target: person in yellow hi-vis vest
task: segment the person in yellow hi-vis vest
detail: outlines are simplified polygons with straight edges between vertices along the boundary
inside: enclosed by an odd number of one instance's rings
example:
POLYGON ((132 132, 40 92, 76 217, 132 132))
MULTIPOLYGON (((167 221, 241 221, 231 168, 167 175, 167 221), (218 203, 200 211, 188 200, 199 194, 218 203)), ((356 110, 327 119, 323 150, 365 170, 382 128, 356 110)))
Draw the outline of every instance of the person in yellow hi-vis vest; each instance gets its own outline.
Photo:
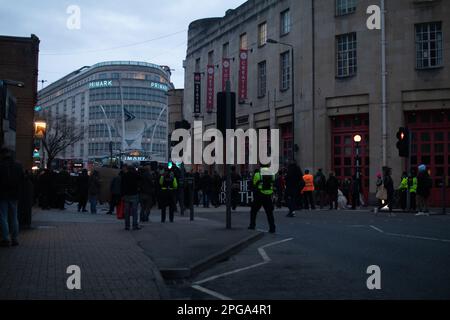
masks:
POLYGON ((416 173, 412 171, 409 177, 408 178, 408 183, 410 194, 410 206, 409 210, 413 213, 417 213, 416 203, 416 199, 417 187, 418 183, 416 173))
POLYGON ((401 179, 401 182, 399 187, 400 195, 400 199, 401 209, 404 211, 406 211, 407 206, 407 202, 408 182, 408 177, 407 172, 403 172, 401 179))
POLYGON ((254 193, 254 200, 251 208, 250 219, 250 225, 248 229, 253 230, 256 228, 256 220, 257 214, 261 207, 264 207, 267 216, 269 227, 269 232, 274 234, 276 230, 273 211, 274 211, 273 199, 272 199, 274 191, 274 184, 275 180, 274 176, 267 167, 262 167, 260 171, 256 171, 253 177, 252 181, 254 193))
POLYGON ((176 203, 175 197, 178 187, 178 183, 176 178, 171 170, 165 169, 164 173, 160 176, 159 183, 161 192, 159 196, 159 202, 161 210, 161 222, 164 223, 166 222, 166 209, 169 205, 169 219, 172 224, 174 221, 174 215, 176 203))

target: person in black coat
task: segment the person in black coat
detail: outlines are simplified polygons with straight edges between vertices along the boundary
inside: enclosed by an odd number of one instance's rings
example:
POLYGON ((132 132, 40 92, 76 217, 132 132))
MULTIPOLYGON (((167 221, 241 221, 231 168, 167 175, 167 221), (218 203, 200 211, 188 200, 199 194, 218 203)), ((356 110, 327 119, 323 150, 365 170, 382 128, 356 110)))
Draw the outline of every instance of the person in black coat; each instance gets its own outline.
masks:
POLYGON ((140 182, 140 178, 136 170, 133 166, 124 165, 122 169, 123 173, 121 180, 121 194, 123 198, 125 207, 125 230, 130 230, 130 219, 132 216, 132 226, 133 230, 140 230, 138 219, 139 188, 141 183, 140 182))
POLYGON ((151 173, 150 173, 148 168, 144 167, 139 169, 139 176, 140 180, 139 191, 139 198, 141 210, 140 214, 140 218, 141 222, 148 222, 151 211, 153 204, 153 195, 155 187, 155 182, 151 173))
POLYGON ((334 208, 336 211, 338 208, 338 196, 339 182, 337 178, 335 176, 334 172, 330 172, 329 177, 326 183, 326 192, 327 192, 330 204, 330 210, 332 210, 333 208, 333 202, 334 204, 334 208))
POLYGON ((211 195, 212 183, 212 179, 210 175, 205 171, 202 177, 201 176, 200 184, 203 195, 203 207, 205 208, 209 208, 210 201, 211 195))
POLYGON ((293 163, 288 166, 288 170, 286 176, 286 187, 285 194, 286 200, 289 210, 288 217, 295 217, 295 212, 298 207, 299 199, 301 192, 305 185, 303 178, 303 174, 300 168, 295 164, 293 163))
POLYGON ((383 184, 387 192, 387 204, 389 208, 389 212, 392 213, 394 204, 394 196, 395 190, 393 180, 391 176, 392 172, 392 169, 388 167, 387 166, 384 170, 383 184))
POLYGON ((78 198, 78 212, 87 212, 86 207, 88 199, 89 180, 88 171, 84 168, 81 173, 77 178, 76 183, 76 187, 78 198))
POLYGON ((65 167, 64 169, 55 176, 56 192, 56 204, 57 208, 61 210, 65 210, 65 206, 66 194, 71 183, 71 178, 69 173, 65 167))
POLYGON ((24 174, 22 166, 18 163, 14 161, 13 155, 13 151, 5 148, 0 149, 0 221, 2 233, 2 241, 0 242, 0 246, 6 247, 11 244, 14 246, 18 245, 19 224, 17 211, 20 194, 23 190, 24 174), (11 242, 9 240, 11 230, 11 242))
POLYGON ((45 170, 41 172, 38 178, 38 186, 37 190, 39 194, 39 206, 40 206, 42 210, 47 210, 51 209, 51 204, 50 200, 51 196, 51 174, 49 170, 45 168, 45 170))
POLYGON ((426 165, 421 165, 419 168, 419 173, 417 177, 417 204, 419 212, 417 215, 420 216, 425 215, 429 215, 428 203, 428 199, 431 193, 432 183, 431 177, 426 169, 426 165))

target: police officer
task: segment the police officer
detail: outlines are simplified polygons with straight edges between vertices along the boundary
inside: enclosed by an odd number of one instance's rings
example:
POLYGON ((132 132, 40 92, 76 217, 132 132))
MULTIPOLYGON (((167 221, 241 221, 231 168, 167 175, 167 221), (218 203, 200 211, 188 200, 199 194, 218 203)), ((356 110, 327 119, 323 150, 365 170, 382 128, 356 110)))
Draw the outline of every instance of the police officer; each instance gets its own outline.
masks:
POLYGON ((410 208, 408 209, 414 213, 418 212, 417 211, 416 206, 416 199, 417 187, 418 183, 416 174, 414 173, 416 172, 411 172, 410 176, 408 178, 408 183, 410 195, 410 208))
POLYGON ((274 191, 274 176, 267 167, 262 167, 260 171, 256 171, 253 177, 252 183, 254 192, 254 199, 251 210, 250 225, 248 229, 253 230, 256 228, 256 218, 258 211, 263 206, 267 216, 269 227, 269 232, 274 234, 276 230, 273 213, 274 209, 272 198, 274 191))
POLYGON ((401 179, 401 182, 399 188, 400 196, 400 200, 401 208, 404 212, 405 211, 407 206, 407 202, 408 182, 408 176, 406 172, 403 172, 401 179))
POLYGON ((173 172, 170 163, 169 168, 164 170, 164 172, 161 176, 159 180, 160 190, 159 200, 161 211, 161 222, 165 224, 166 218, 166 209, 169 205, 169 219, 172 224, 174 221, 174 215, 176 203, 176 194, 178 187, 177 180, 173 172))

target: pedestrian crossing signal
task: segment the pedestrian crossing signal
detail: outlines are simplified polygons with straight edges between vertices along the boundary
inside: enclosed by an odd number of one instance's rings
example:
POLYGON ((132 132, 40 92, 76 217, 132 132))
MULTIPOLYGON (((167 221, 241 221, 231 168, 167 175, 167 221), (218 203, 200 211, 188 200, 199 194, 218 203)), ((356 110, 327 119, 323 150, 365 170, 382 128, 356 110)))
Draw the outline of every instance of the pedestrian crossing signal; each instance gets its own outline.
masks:
POLYGON ((410 134, 408 129, 403 127, 401 127, 397 133, 397 137, 398 141, 397 144, 397 148, 399 152, 399 156, 407 158, 410 154, 410 134))

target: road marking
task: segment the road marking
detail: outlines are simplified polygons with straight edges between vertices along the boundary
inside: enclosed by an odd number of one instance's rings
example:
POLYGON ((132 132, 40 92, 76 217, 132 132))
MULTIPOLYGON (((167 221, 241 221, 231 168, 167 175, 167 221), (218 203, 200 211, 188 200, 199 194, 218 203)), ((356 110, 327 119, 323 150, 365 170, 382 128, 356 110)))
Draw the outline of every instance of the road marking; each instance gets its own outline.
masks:
POLYGON ((446 239, 434 238, 430 237, 414 236, 416 235, 401 234, 385 232, 382 230, 374 226, 369 226, 373 229, 379 232, 390 236, 394 236, 399 237, 413 239, 425 240, 441 242, 448 243, 450 243, 450 240, 446 239))
POLYGON ((386 233, 384 231, 372 225, 370 227, 375 230, 381 233, 386 233))
POLYGON ((245 267, 237 269, 224 273, 212 276, 207 278, 200 281, 195 282, 191 287, 195 289, 211 295, 222 300, 232 300, 224 296, 219 293, 205 288, 199 285, 221 278, 252 269, 262 266, 271 262, 272 260, 268 255, 265 250, 267 248, 294 240, 294 238, 289 238, 284 240, 278 241, 262 246, 258 248, 258 252, 261 256, 264 262, 262 262, 245 267))
POLYGON ((412 239, 424 240, 433 241, 439 242, 450 243, 450 239, 444 239, 428 237, 419 236, 406 234, 402 234, 386 232, 383 230, 379 228, 372 225, 369 226, 365 225, 352 225, 348 227, 352 227, 363 228, 368 227, 382 234, 384 234, 390 236, 405 238, 412 239))
POLYGON ((232 300, 232 299, 221 294, 212 290, 210 290, 201 286, 197 285, 193 285, 192 288, 217 298, 221 300, 232 300))

